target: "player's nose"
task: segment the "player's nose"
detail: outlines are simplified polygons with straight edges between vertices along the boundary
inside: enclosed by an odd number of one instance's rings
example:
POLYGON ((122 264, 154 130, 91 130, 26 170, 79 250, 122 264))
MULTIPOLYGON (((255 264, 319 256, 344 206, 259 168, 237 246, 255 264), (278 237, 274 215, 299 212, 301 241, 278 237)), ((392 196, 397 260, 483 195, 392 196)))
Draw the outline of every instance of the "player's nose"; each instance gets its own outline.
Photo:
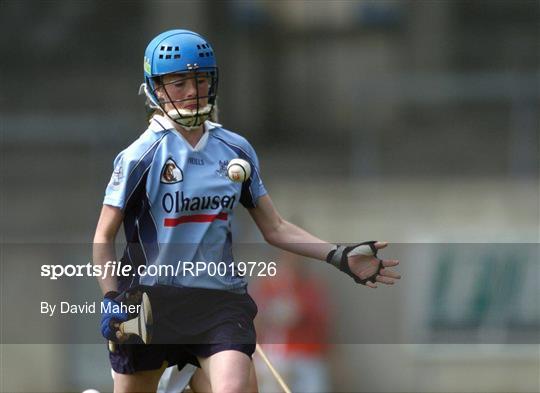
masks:
POLYGON ((196 79, 190 79, 187 81, 186 88, 186 94, 188 98, 195 97, 197 93, 197 86, 195 80, 196 79))

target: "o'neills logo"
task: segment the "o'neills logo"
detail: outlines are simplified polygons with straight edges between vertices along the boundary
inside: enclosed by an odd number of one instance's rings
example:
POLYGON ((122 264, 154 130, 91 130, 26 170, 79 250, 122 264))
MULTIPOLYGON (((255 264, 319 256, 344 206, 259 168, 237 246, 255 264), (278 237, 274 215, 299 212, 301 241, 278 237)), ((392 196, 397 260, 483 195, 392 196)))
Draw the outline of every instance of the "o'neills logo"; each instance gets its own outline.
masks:
POLYGON ((165 212, 170 213, 176 213, 192 211, 216 209, 220 207, 233 209, 236 198, 236 195, 228 196, 213 195, 198 197, 198 196, 189 198, 184 196, 183 192, 177 191, 173 193, 164 193, 162 200, 162 206, 165 212))

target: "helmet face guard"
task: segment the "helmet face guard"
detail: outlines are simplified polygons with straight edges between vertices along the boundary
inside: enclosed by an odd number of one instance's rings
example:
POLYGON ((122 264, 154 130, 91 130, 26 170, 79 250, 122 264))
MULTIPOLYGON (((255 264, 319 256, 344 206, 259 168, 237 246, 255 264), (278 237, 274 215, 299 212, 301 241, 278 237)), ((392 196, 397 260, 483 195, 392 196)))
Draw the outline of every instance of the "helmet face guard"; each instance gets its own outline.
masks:
POLYGON ((197 127, 203 124, 206 120, 210 118, 215 106, 217 95, 218 72, 217 68, 212 71, 200 71, 184 73, 179 73, 167 74, 147 80, 146 85, 147 86, 146 93, 155 98, 157 107, 172 120, 183 127, 189 130, 197 127), (180 88, 177 86, 185 86, 186 84, 195 86, 194 90, 196 94, 181 98, 175 98, 174 90, 180 88))
POLYGON ((151 41, 146 50, 144 61, 144 70, 145 82, 143 89, 153 108, 159 109, 173 121, 188 130, 198 127, 211 116, 217 102, 218 70, 212 48, 205 39, 196 33, 185 30, 170 30, 159 35, 151 41), (193 94, 179 98, 175 92, 187 85, 191 86, 193 94))

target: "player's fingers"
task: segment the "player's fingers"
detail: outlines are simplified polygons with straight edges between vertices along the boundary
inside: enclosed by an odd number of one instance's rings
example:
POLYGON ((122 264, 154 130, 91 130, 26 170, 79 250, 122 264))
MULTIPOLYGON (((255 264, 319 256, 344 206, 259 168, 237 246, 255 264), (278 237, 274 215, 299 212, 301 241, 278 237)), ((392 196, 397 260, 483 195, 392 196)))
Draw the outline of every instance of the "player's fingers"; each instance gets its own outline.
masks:
POLYGON ((396 279, 400 279, 401 278, 401 274, 400 274, 394 270, 389 268, 384 268, 379 271, 379 275, 388 277, 396 279))
POLYGON ((116 331, 116 337, 120 343, 122 343, 127 340, 128 336, 128 335, 123 333, 120 331, 116 331))
POLYGON ((382 275, 377 275, 376 277, 376 281, 387 285, 392 285, 396 282, 395 281, 393 278, 381 276, 382 275))
POLYGON ((399 264, 399 260, 381 260, 383 267, 390 267, 397 266, 399 264))
POLYGON ((380 242, 376 242, 374 245, 377 250, 382 249, 388 246, 388 242, 384 241, 380 242))
POLYGON ((365 285, 370 288, 377 288, 377 285, 374 283, 370 281, 367 281, 365 285))

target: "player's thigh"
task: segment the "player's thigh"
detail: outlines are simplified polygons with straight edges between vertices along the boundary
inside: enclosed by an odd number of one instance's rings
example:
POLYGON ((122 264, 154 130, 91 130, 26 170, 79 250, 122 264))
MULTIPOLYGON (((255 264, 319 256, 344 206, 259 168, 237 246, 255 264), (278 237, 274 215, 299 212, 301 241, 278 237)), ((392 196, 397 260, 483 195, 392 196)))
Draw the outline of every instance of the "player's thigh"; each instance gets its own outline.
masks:
POLYGON ((114 393, 156 392, 159 381, 162 374, 166 367, 166 362, 160 369, 145 371, 141 371, 131 374, 126 374, 114 373, 114 393))
MULTIPOLYGON (((189 385, 193 393, 212 393, 212 391, 209 379, 206 375, 203 370, 199 368, 194 374, 191 379, 189 385)), ((248 391, 254 392, 258 392, 258 384, 253 361, 251 367, 250 374, 249 378, 248 391)))
POLYGON ((227 350, 216 353, 206 358, 198 358, 200 365, 209 381, 213 393, 238 393, 257 392, 257 386, 253 363, 250 357, 242 352, 234 350, 227 350))
POLYGON ((250 372, 248 390, 250 392, 258 393, 258 384, 256 374, 255 366, 253 361, 251 361, 251 365, 250 372))
POLYGON ((191 379, 189 383, 191 390, 195 393, 213 393, 211 388, 209 379, 206 375, 203 370, 199 368, 194 374, 191 379))

